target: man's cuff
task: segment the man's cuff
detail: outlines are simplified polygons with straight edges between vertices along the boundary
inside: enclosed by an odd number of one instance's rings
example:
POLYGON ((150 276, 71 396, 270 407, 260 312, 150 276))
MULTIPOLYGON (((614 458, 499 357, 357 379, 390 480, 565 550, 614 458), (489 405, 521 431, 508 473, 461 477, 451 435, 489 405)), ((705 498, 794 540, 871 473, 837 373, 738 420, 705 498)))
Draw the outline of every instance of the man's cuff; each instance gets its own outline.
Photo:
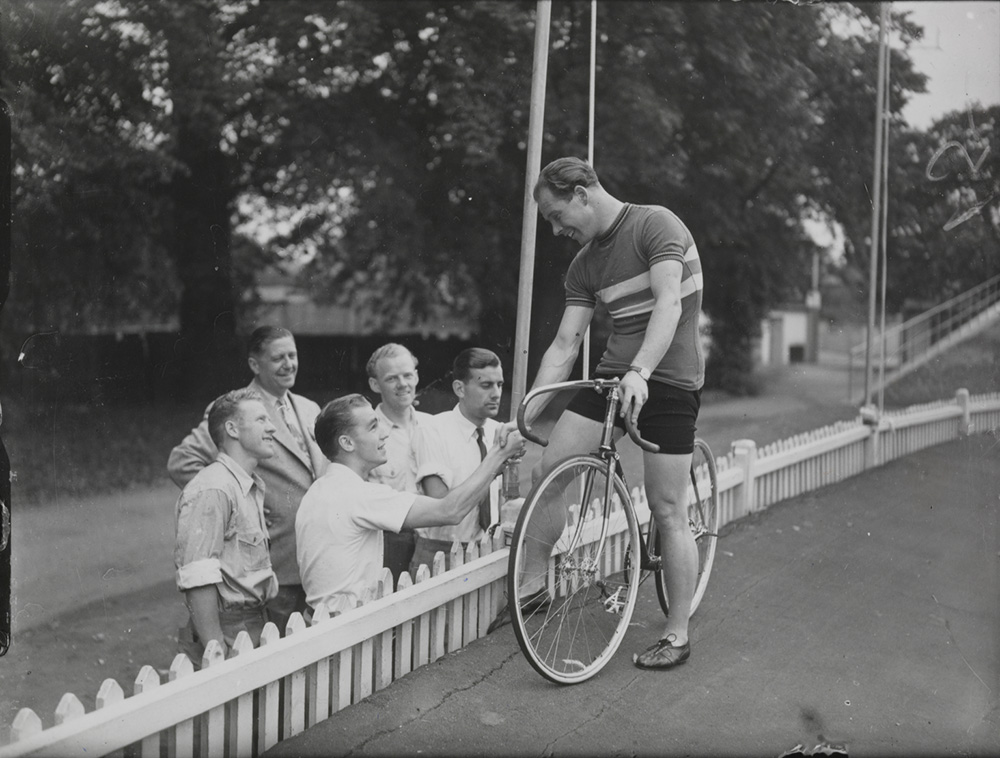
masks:
POLYGON ((216 557, 194 561, 178 568, 176 574, 177 587, 181 590, 187 590, 199 587, 218 584, 222 583, 221 563, 216 557))

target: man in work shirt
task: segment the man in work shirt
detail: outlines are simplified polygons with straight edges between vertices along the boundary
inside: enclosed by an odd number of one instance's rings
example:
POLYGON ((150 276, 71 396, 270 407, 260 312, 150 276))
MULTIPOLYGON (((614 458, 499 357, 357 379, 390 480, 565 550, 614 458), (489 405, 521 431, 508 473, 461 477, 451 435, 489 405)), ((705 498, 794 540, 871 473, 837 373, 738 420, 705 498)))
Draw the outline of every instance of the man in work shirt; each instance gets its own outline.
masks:
POLYGON ((215 460, 193 477, 184 488, 175 508, 175 559, 177 587, 184 593, 190 616, 188 625, 179 631, 180 648, 198 667, 208 641, 217 640, 228 651, 240 631, 247 631, 256 647, 267 618, 266 603, 275 597, 278 587, 268 552, 268 534, 263 515, 264 483, 256 472, 259 462, 275 455, 274 434, 276 430, 258 394, 246 389, 229 392, 212 403, 206 425, 219 452, 215 460))
MULTIPOLYGON (((620 376, 621 414, 630 413, 642 437, 660 446, 660 453, 643 453, 646 496, 661 536, 670 612, 659 640, 634 658, 639 668, 668 669, 686 661, 690 655, 688 624, 697 571, 697 549, 688 522, 686 490, 705 369, 698 328, 703 286, 700 257, 691 233, 677 216, 665 207, 636 205, 620 201, 605 190, 590 164, 577 158, 559 158, 543 168, 533 192, 541 214, 557 235, 570 237, 582 247, 571 263, 565 281, 566 303, 556 337, 543 356, 533 387, 565 381, 569 376, 598 301, 606 306, 612 318, 612 332, 596 372, 600 376, 620 376)), ((599 436, 605 409, 604 397, 589 390, 578 391, 557 423, 542 457, 542 472, 567 455, 580 452, 599 436)), ((545 406, 546 395, 529 409, 525 420, 529 426, 545 406)), ((544 545, 539 545, 531 565, 543 565, 548 556, 544 545)), ((536 604, 545 589, 541 585, 521 601, 536 604)))

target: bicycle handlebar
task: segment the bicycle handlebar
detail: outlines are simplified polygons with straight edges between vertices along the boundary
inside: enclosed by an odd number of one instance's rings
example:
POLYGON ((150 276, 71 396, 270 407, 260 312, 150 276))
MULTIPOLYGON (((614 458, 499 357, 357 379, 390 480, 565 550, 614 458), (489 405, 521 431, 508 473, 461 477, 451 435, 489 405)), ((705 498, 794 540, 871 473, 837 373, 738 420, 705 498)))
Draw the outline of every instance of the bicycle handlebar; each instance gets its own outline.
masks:
MULTIPOLYGON (((579 380, 555 383, 536 388, 525 395, 518 407, 517 418, 517 425, 523 437, 543 447, 547 446, 548 440, 532 433, 525 423, 524 417, 528 404, 537 397, 543 394, 568 390, 586 388, 600 390, 609 390, 616 391, 620 380, 614 377, 613 379, 599 379, 579 380)), ((624 425, 629 436, 638 447, 649 452, 659 452, 659 446, 640 437, 631 420, 631 414, 627 413, 624 417, 624 425)))

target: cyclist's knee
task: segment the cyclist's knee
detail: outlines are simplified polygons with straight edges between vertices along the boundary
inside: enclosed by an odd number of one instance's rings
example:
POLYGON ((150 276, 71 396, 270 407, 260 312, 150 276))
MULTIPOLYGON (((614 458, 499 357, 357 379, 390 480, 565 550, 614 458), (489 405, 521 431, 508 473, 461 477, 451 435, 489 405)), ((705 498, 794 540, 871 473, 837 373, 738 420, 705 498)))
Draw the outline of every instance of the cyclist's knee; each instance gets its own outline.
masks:
POLYGON ((647 501, 652 514, 657 518, 657 523, 669 528, 675 527, 679 528, 687 526, 688 517, 686 505, 680 498, 663 492, 659 493, 647 494, 647 501))

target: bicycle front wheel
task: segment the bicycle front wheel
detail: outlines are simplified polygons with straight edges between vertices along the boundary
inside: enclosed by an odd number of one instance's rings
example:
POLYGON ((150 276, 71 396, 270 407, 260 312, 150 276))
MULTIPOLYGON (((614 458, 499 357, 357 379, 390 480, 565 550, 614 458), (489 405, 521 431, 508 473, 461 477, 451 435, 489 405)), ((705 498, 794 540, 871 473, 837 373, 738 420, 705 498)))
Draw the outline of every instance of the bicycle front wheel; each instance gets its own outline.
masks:
MULTIPOLYGON (((689 522, 698 551, 698 572, 690 612, 693 616, 704 596, 713 566, 720 523, 719 501, 716 464, 714 457, 706 442, 696 438, 691 465, 688 508, 689 522)), ((656 571, 656 589, 661 608, 665 616, 670 612, 664 571, 656 571)), ((660 555, 661 547, 655 521, 651 516, 649 527, 649 543, 655 555, 660 555)))
POLYGON ((528 662, 544 677, 558 684, 572 684, 588 680, 606 664, 622 642, 634 609, 640 573, 632 568, 639 566, 639 526, 626 486, 619 475, 613 474, 608 494, 608 464, 596 456, 578 455, 563 460, 536 484, 526 498, 513 533, 508 572, 508 609, 517 640, 528 662))

